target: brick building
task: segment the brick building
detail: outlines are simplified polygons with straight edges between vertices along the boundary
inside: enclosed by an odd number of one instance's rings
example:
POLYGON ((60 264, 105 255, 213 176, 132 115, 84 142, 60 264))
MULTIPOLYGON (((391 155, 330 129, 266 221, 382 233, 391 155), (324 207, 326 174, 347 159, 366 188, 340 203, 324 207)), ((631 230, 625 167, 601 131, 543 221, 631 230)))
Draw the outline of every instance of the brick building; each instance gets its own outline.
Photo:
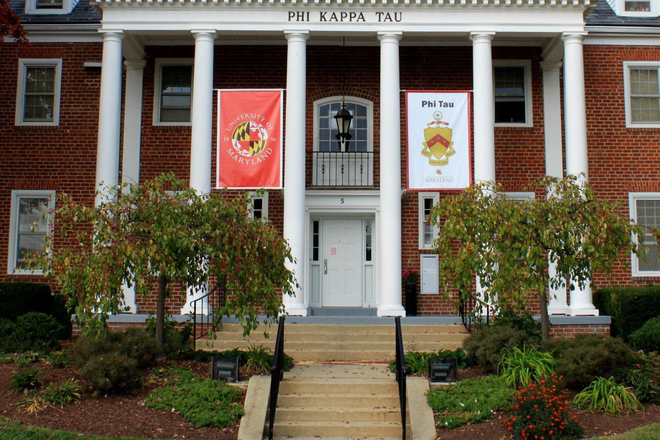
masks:
MULTIPOLYGON (((37 213, 47 208, 54 193, 64 192, 93 205, 97 185, 141 181, 171 171, 202 193, 214 190, 217 128, 214 89, 285 89, 284 188, 254 199, 253 213, 268 218, 291 243, 300 289, 295 298, 284 298, 288 313, 302 316, 325 306, 375 310, 379 316, 405 315, 401 271, 421 272, 419 314, 455 315, 454 303, 438 294, 437 265, 425 216, 448 191, 402 191, 407 173, 404 90, 472 90, 473 172, 475 180, 500 182, 513 198, 543 197, 528 191, 530 183, 541 176, 585 173, 600 195, 615 200, 624 200, 632 218, 647 226, 660 226, 660 86, 660 4, 653 0, 485 0, 313 0, 96 0, 11 0, 29 33, 30 45, 0 44, 0 198, 0 265, 7 268, 6 280, 39 280, 39 276, 22 272, 24 251, 38 248, 45 227, 28 230, 37 213), (339 109, 343 93, 353 117, 352 149, 344 153, 334 149, 334 115, 339 109), (346 258, 329 259, 331 246, 346 258)), ((652 247, 648 262, 624 257, 610 278, 595 276, 592 286, 657 284, 660 276, 657 247, 652 247)), ((569 316, 598 316, 590 289, 556 293, 550 313, 569 316)), ((138 298, 126 289, 126 303, 132 313, 153 313, 152 299, 138 298)), ((191 297, 169 302, 170 314, 189 313, 191 297)), ((602 324, 597 318, 575 322, 602 324)))

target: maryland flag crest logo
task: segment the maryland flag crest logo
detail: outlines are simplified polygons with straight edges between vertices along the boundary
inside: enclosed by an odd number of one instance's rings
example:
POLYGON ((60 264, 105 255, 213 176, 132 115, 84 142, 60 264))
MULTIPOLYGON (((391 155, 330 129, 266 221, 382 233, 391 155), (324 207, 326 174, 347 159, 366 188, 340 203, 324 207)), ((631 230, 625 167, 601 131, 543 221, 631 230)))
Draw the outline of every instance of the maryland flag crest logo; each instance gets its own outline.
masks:
POLYGON ((453 156, 456 152, 453 147, 452 136, 452 129, 448 127, 448 123, 442 121, 443 115, 439 110, 433 113, 434 121, 430 122, 424 130, 424 136, 425 142, 422 143, 424 148, 420 153, 429 159, 429 164, 435 166, 446 166, 449 162, 449 157, 453 156))
POLYGON ((248 157, 255 157, 262 153, 265 149, 268 142, 268 133, 265 127, 260 124, 253 121, 248 121, 240 124, 235 128, 231 136, 231 141, 234 148, 241 156, 248 157))

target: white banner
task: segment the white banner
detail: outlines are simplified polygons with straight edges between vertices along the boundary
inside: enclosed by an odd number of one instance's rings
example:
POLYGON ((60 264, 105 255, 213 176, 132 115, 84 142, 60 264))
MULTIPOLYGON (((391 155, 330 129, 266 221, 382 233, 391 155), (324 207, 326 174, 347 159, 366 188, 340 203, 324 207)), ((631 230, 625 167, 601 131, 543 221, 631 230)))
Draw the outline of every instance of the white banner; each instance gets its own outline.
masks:
POLYGON ((445 92, 427 91, 406 91, 407 151, 408 155, 407 190, 460 190, 470 186, 472 180, 471 169, 470 91, 449 91, 445 92))

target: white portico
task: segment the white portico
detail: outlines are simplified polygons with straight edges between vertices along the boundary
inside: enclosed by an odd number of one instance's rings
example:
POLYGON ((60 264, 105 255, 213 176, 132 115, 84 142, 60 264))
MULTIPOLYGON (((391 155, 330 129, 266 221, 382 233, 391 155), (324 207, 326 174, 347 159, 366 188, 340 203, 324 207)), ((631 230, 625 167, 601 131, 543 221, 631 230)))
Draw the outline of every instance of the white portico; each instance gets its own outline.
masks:
MULTIPOLYGON (((306 315, 311 306, 343 306, 376 308, 379 316, 405 316, 402 300, 402 187, 401 122, 400 50, 402 46, 467 46, 472 48, 474 180, 495 182, 495 99, 493 79, 493 46, 542 47, 543 105, 547 175, 563 174, 560 68, 564 73, 564 108, 566 173, 588 175, 583 57, 584 13, 590 6, 590 0, 556 1, 447 0, 382 1, 214 0, 118 0, 95 2, 103 12, 102 31, 104 38, 97 174, 97 183, 114 184, 119 180, 122 72, 124 60, 128 69, 127 84, 133 91, 140 83, 145 46, 194 45, 194 86, 192 94, 190 185, 203 194, 212 190, 214 66, 242 61, 214 59, 215 45, 287 45, 284 169, 283 236, 289 241, 295 261, 292 266, 300 286, 295 297, 283 298, 289 315, 306 315), (380 84, 377 110, 356 99, 353 104, 378 113, 378 141, 365 148, 363 156, 353 156, 348 166, 378 169, 379 185, 371 175, 364 184, 321 188, 308 185, 305 170, 311 168, 318 174, 320 156, 308 157, 307 132, 315 128, 308 123, 308 51, 314 45, 341 45, 343 36, 354 46, 380 46, 380 84)), ((551 313, 596 314, 589 289, 569 293, 558 291, 550 306, 551 313)), ((127 93, 122 157, 140 158, 140 118, 129 117, 142 102, 127 93)), ((338 159, 332 156, 323 170, 339 170, 338 159)), ((131 173, 133 182, 138 180, 140 171, 125 165, 122 173, 131 173)))

